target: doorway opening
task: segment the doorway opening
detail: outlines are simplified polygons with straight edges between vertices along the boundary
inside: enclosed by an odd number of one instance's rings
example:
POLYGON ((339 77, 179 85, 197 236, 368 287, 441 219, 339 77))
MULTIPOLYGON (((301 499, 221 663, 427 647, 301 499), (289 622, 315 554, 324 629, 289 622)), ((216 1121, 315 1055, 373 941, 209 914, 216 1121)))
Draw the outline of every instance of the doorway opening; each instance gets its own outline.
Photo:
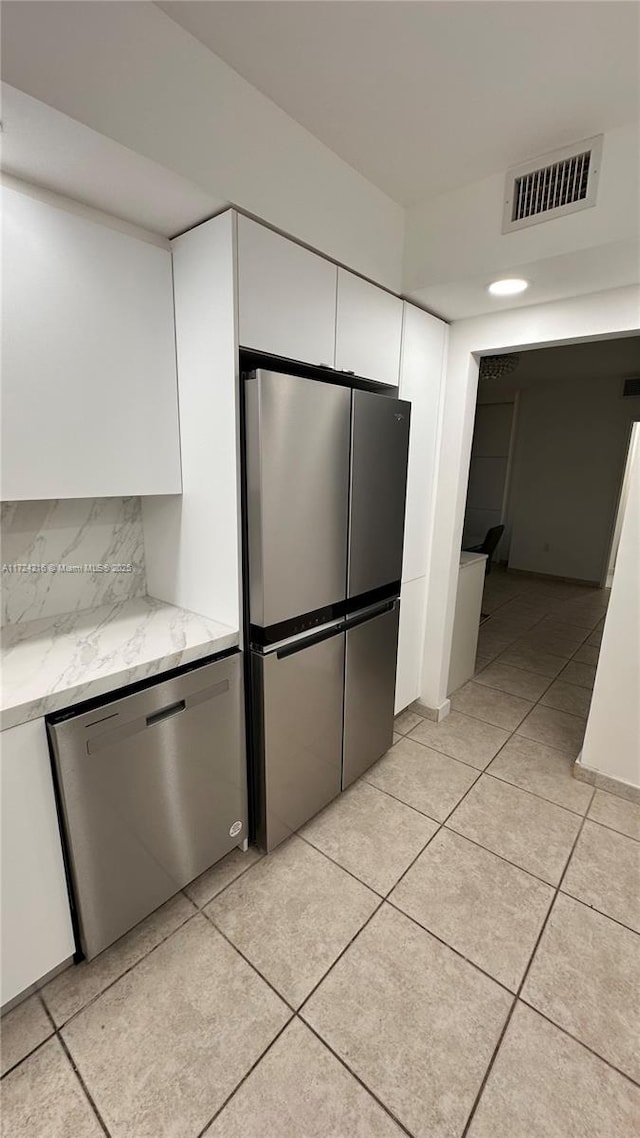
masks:
MULTIPOLYGON (((453 710, 474 714, 481 701, 493 703, 496 717, 534 744, 555 748, 575 758, 580 752, 590 706, 626 496, 629 463, 640 436, 640 395, 626 395, 625 379, 638 374, 640 336, 525 350, 481 362, 463 533, 463 549, 477 553, 492 531, 503 526, 486 568, 476 570, 476 606, 471 621, 466 598, 467 637, 478 637, 472 675, 453 670, 448 692, 453 710)), ((455 655, 457 608, 452 647, 452 666, 455 655)), ((459 583, 471 570, 461 566, 459 583)))

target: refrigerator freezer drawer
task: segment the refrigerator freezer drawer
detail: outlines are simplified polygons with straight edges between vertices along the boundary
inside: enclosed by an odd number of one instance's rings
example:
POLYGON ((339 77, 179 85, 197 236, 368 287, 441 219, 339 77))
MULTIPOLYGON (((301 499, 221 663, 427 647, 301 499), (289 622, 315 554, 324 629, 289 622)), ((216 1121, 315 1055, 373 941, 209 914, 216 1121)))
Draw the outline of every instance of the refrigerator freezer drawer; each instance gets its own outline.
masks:
POLYGON ((260 845, 268 852, 288 837, 339 794, 341 786, 343 698, 345 634, 341 632, 305 647, 279 655, 276 651, 264 657, 254 654, 252 660, 255 701, 261 721, 257 725, 257 837, 260 845))
POLYGON ((393 740, 394 701, 399 613, 399 605, 396 601, 393 608, 377 616, 363 620, 346 632, 344 731, 343 777, 342 784, 343 789, 349 786, 389 749, 393 740))
POLYGON ((49 725, 64 821, 82 951, 89 960, 247 837, 247 811, 242 670, 240 653, 198 668, 82 714, 49 725))
POLYGON ((345 600, 346 570, 351 393, 347 388, 288 375, 259 371, 245 382, 246 487, 250 617, 250 624, 265 627, 345 600))
POLYGON ((352 414, 351 499, 348 565, 348 597, 352 598, 401 580, 410 415, 410 404, 366 391, 354 390, 352 414))

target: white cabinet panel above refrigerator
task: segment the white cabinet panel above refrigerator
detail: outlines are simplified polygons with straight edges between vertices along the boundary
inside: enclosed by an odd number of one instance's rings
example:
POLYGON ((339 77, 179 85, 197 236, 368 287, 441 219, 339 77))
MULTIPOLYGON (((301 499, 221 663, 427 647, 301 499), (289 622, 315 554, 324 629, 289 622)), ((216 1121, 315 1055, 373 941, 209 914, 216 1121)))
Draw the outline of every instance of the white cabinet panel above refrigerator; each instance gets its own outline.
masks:
POLYGON ((238 218, 238 297, 239 343, 241 347, 316 365, 333 366, 335 346, 336 266, 309 250, 240 214, 238 218))
POLYGON ((335 367, 339 370, 397 387, 399 380, 403 304, 400 299, 340 267, 338 271, 338 288, 335 367))

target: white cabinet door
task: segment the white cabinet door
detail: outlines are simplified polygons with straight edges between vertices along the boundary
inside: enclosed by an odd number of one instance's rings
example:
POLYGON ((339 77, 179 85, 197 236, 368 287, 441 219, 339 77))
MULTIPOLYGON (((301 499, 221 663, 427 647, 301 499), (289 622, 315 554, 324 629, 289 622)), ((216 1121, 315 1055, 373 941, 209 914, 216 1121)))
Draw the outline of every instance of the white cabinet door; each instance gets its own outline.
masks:
POLYGON ((404 309, 403 344, 399 396, 412 403, 402 580, 412 580, 426 573, 435 494, 436 452, 439 412, 448 327, 440 320, 405 302, 404 309))
POLYGON ((335 315, 337 270, 334 264, 244 216, 238 216, 238 305, 240 346, 317 365, 333 366, 335 343, 335 315))
POLYGON ((75 948, 63 863, 61 841, 55 803, 44 719, 40 718, 4 731, 1 737, 1 887, 2 909, 1 936, 1 1001, 2 1006, 70 957, 75 948))
POLYGON ((19 500, 179 493, 181 489, 171 265, 170 251, 6 186, 2 191, 3 219, 2 498, 19 500))
POLYGON ((403 302, 398 298, 345 270, 340 268, 338 272, 338 289, 335 368, 396 387, 399 382, 400 355, 402 331, 403 302))
POLYGON ((424 648, 424 609, 426 598, 426 577, 401 584, 400 612, 395 702, 395 715, 419 697, 422 659, 424 648))

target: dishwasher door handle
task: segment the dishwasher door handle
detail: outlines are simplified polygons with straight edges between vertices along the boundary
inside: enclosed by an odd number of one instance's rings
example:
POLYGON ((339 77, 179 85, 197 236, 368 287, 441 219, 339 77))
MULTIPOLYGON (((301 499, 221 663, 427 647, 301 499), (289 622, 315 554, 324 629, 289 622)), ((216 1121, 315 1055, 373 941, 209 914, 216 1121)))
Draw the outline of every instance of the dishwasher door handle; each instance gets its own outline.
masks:
POLYGON ((184 699, 175 702, 147 715, 142 715, 98 734, 86 741, 86 748, 87 754, 94 754, 115 743, 120 742, 139 733, 147 728, 168 720, 174 716, 199 704, 229 691, 229 681, 225 679, 213 685, 203 688, 184 699))
POLYGON ((146 717, 146 726, 148 727, 167 719, 185 710, 187 702, 183 699, 147 716, 146 717))

